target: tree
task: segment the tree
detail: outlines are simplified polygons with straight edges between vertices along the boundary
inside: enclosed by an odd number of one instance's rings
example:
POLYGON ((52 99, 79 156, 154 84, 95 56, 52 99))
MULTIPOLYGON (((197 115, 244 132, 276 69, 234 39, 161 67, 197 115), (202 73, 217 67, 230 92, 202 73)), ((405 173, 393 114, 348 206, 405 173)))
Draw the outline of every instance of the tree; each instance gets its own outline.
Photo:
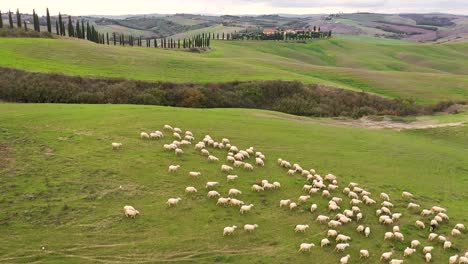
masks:
POLYGON ((3 20, 1 10, 0 13, 0 28, 3 28, 3 20))
POLYGON ((59 35, 60 35, 59 26, 57 19, 55 22, 56 22, 56 34, 59 35))
POLYGON ((75 32, 71 18, 71 16, 67 17, 69 18, 68 21, 68 35, 71 37, 75 37, 75 32))
POLYGON ((26 31, 28 31, 27 25, 26 21, 23 21, 24 25, 25 32, 26 31))
MULTIPOLYGON (((35 10, 33 8, 33 20, 34 30, 37 31, 36 16, 35 10)), ((0 19, 1 21, 1 16, 0 19)))
POLYGON ((155 48, 158 48, 157 38, 154 38, 154 44, 155 48))
POLYGON ((106 34, 107 45, 109 45, 109 35, 107 31, 106 34))
POLYGON ((181 47, 181 43, 179 38, 178 40, 178 49, 182 48, 181 47))
POLYGON ((9 13, 8 11, 9 15, 9 22, 10 28, 13 28, 13 24, 12 13, 9 9, 9 13))
POLYGON ((113 32, 113 43, 115 47, 116 45, 116 34, 117 33, 113 32))
POLYGON ((47 10, 47 19, 46 17, 47 21, 47 29, 49 33, 52 33, 51 25, 51 21, 48 7, 47 10))
POLYGON ((63 28, 63 24, 62 17, 59 11, 59 19, 58 17, 59 25, 59 29, 60 35, 65 35, 64 29, 63 28))
POLYGON ((91 29, 89 25, 89 21, 87 21, 86 28, 86 38, 87 40, 91 40, 91 29))
POLYGON ((17 23, 17 27, 20 28, 22 27, 21 16, 19 12, 19 9, 17 9, 16 15, 17 23))
POLYGON ((81 31, 82 35, 81 38, 84 39, 85 39, 86 35, 85 37, 86 32, 85 34, 84 20, 82 20, 81 23, 81 31))
POLYGON ((78 19, 76 22, 76 36, 77 38, 81 38, 82 35, 81 30, 80 23, 78 19))

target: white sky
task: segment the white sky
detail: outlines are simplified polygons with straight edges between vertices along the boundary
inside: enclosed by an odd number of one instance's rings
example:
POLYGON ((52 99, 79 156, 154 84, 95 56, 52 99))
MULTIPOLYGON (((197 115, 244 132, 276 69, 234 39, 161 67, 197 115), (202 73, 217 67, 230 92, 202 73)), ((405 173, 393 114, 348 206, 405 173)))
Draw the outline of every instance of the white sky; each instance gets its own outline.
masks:
POLYGON ((394 13, 405 13, 414 12, 421 13, 436 12, 468 15, 468 0, 131 0, 57 0, 0 0, 0 10, 5 13, 8 9, 15 10, 19 8, 21 12, 30 13, 34 7, 39 14, 44 14, 47 6, 53 14, 60 12, 73 15, 91 15, 95 14, 104 15, 145 14, 153 13, 166 14, 181 13, 238 14, 275 14, 279 13, 296 14, 306 14, 366 11, 367 12, 394 13))

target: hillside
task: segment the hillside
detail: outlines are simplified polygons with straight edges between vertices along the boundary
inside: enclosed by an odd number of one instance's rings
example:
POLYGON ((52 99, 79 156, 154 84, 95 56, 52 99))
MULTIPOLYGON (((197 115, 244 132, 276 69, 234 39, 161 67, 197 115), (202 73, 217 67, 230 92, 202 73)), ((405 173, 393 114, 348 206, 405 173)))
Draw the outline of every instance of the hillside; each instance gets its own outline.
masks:
MULTIPOLYGON (((53 263, 79 263, 88 262, 111 263, 146 262, 251 263, 259 260, 277 263, 310 263, 311 258, 320 263, 338 263, 340 257, 349 253, 353 261, 359 259, 358 250, 365 248, 372 252, 368 263, 377 263, 381 253, 394 249, 394 258, 402 258, 402 251, 412 239, 419 239, 425 245, 434 245, 433 263, 445 263, 449 255, 465 253, 468 243, 466 234, 453 239, 449 234, 452 226, 459 222, 467 223, 466 202, 468 197, 465 191, 468 161, 466 157, 467 127, 457 127, 407 131, 371 130, 313 123, 286 115, 276 118, 273 112, 237 109, 218 109, 204 110, 122 105, 72 105, 0 104, 0 199, 5 206, 0 217, 0 227, 6 239, 0 240, 0 261, 4 263, 42 262, 53 263), (313 221, 318 214, 333 215, 325 209, 328 200, 317 195, 295 211, 278 208, 279 199, 295 199, 304 194, 301 190, 305 180, 300 175, 290 176, 275 163, 279 157, 301 164, 305 168, 315 168, 320 175, 337 174, 341 189, 351 181, 372 192, 371 196, 378 200, 378 192, 388 192, 395 206, 394 211, 404 213, 399 223, 406 241, 383 241, 383 234, 392 228, 379 225, 374 212, 377 206, 361 205, 364 215, 363 224, 372 228, 370 239, 355 232, 356 222, 338 229, 352 238, 351 247, 343 253, 335 253, 332 247, 320 249, 319 245, 328 228, 313 221), (242 149, 252 146, 266 155, 266 166, 250 172, 237 168, 232 172, 240 177, 234 183, 227 183, 219 168, 225 162, 209 163, 191 147, 184 148, 185 154, 180 157, 162 150, 162 145, 173 140, 168 136, 160 141, 139 140, 139 132, 160 129, 167 123, 193 131, 197 141, 207 134, 218 140, 225 136, 242 149), (401 191, 411 191, 423 209, 437 204, 446 207, 451 221, 441 226, 437 233, 446 234, 453 243, 453 249, 443 250, 440 242, 426 242, 427 230, 418 230, 413 222, 421 218, 417 212, 406 209, 406 202, 400 198, 401 191), (206 181, 220 181, 219 191, 224 195, 229 188, 238 188, 244 192, 237 198, 256 205, 250 212, 242 216, 236 207, 222 208, 206 197, 206 181), (261 179, 281 182, 280 190, 257 193, 250 191, 250 185, 261 179), (222 237, 222 228, 233 224, 240 226, 246 223, 259 224, 259 229, 250 235, 239 229, 230 237, 222 237), (142 213, 134 220, 125 218, 121 210, 126 203, 134 206, 142 213), (318 245, 309 253, 297 253, 299 243, 312 242, 318 245), (176 208, 166 208, 165 202, 170 197, 181 197, 182 201, 176 208), (303 234, 295 234, 293 229, 296 224, 309 224, 310 228, 303 234), (172 176, 166 172, 169 164, 181 164, 181 170, 172 176), (200 191, 194 195, 184 195, 185 186, 194 186, 200 191), (122 151, 112 151, 110 142, 123 142, 122 151), (203 174, 199 180, 186 175, 191 170, 198 170, 203 174), (312 214, 308 211, 311 203, 319 204, 318 212, 312 214)), ((404 263, 422 263, 422 253, 418 251, 404 263)), ((337 190, 331 194, 344 198, 342 208, 348 208, 348 199, 337 190)), ((223 159, 226 151, 209 149, 211 153, 223 159)))
POLYGON ((435 45, 431 44, 415 44, 402 41, 360 37, 341 37, 330 40, 317 41, 306 44, 295 43, 236 41, 212 41, 212 51, 203 54, 156 49, 120 47, 97 45, 86 41, 57 39, 16 39, 0 38, 0 66, 22 69, 30 71, 63 73, 70 75, 125 78, 143 80, 178 82, 220 82, 250 80, 297 80, 308 83, 316 83, 374 93, 390 97, 411 98, 421 103, 436 103, 443 100, 465 100, 468 96, 468 66, 466 62, 468 58, 468 43, 435 45))

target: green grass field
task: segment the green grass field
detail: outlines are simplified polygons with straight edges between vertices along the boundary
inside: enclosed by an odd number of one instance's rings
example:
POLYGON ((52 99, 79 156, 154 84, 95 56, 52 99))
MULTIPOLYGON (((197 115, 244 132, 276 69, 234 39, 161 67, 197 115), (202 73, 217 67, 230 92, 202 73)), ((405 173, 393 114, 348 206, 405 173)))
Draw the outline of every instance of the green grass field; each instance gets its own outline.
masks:
POLYGON ((109 47, 95 44, 85 41, 53 39, 0 39, 0 66, 17 68, 31 71, 61 73, 80 76, 126 78, 153 81, 184 82, 218 82, 254 80, 297 80, 309 83, 316 83, 369 92, 391 97, 411 98, 420 103, 434 103, 444 100, 459 99, 466 100, 468 96, 468 63, 468 43, 448 44, 417 44, 400 41, 371 38, 338 37, 331 40, 316 41, 306 44, 274 42, 242 42, 212 41, 213 51, 203 54, 164 50, 151 48, 109 47))
MULTIPOLYGON (((468 126, 406 131, 375 130, 311 123, 282 114, 280 118, 272 118, 273 112, 243 109, 188 109, 148 106, 112 105, 7 104, 0 104, 0 201, 3 206, 0 218, 0 263, 130 263, 187 262, 210 263, 338 263, 341 256, 351 253, 351 263, 358 263, 360 249, 369 249, 371 258, 361 263, 377 263, 381 253, 394 249, 394 258, 402 258, 402 252, 412 239, 419 239, 423 245, 434 245, 433 263, 447 263, 448 256, 468 251, 468 233, 454 239, 448 233, 457 222, 468 224, 466 185, 468 181, 468 126), (331 172, 338 176, 340 189, 352 181, 369 190, 377 201, 379 192, 389 192, 396 207, 392 211, 404 213, 399 225, 405 236, 405 242, 383 241, 383 234, 392 228, 379 225, 374 212, 377 206, 360 206, 364 213, 363 224, 372 228, 369 239, 355 232, 356 222, 338 229, 352 238, 351 247, 343 253, 334 253, 331 247, 320 249, 319 244, 328 228, 313 221, 318 214, 333 215, 326 210, 327 199, 315 195, 297 211, 282 210, 277 206, 280 199, 296 199, 303 194, 301 190, 305 180, 299 176, 288 176, 275 162, 280 157, 308 168, 315 168, 321 176, 331 172), (219 168, 224 163, 225 151, 209 149, 222 161, 210 164, 191 147, 185 148, 185 155, 178 157, 162 150, 162 145, 173 140, 168 134, 162 141, 146 141, 138 139, 140 131, 161 130, 166 123, 193 131, 198 142, 206 133, 219 140, 223 137, 231 138, 232 143, 244 149, 253 146, 266 155, 266 166, 250 172, 234 169, 239 178, 235 183, 227 183, 219 168), (414 200, 424 208, 434 205, 446 206, 450 218, 436 233, 445 234, 453 243, 454 249, 443 251, 441 242, 427 242, 428 230, 417 230, 413 222, 421 218, 418 213, 407 210, 400 194, 405 190, 415 194, 414 200), (249 214, 241 215, 236 208, 217 207, 214 200, 207 199, 204 184, 208 181, 220 181, 219 190, 224 196, 229 188, 235 187, 243 191, 239 199, 256 205, 249 214), (282 182, 281 190, 252 193, 249 186, 261 179, 282 182), (230 225, 242 226, 247 223, 260 225, 252 235, 238 229, 231 237, 222 237, 223 227, 230 225), (134 206, 142 213, 136 220, 126 219, 121 210, 126 203, 134 206), (303 254, 296 252, 301 242, 313 242, 318 246, 310 253, 303 254), (182 197, 177 208, 166 208, 165 202, 170 197, 182 197), (295 234, 293 229, 296 224, 310 224, 310 229, 304 234, 295 234), (169 164, 181 164, 181 170, 172 176, 166 172, 169 164), (194 186, 200 191, 194 196, 184 195, 185 186, 194 186), (201 179, 191 179, 186 173, 192 170, 202 171, 201 179), (111 142, 124 143, 122 151, 112 151, 111 142), (308 208, 312 202, 319 205, 318 213, 309 213, 308 208)), ((203 56, 207 61, 234 44, 221 44, 219 50, 203 56)), ((422 252, 418 251, 404 263, 423 263, 422 252)), ((70 42, 42 41, 51 45, 62 42, 64 49, 70 42)), ((48 64, 29 64, 45 71, 48 64)), ((62 65, 53 53, 49 61, 56 61, 55 67, 62 65)), ((135 53, 150 54, 150 50, 136 49, 135 53)), ((349 207, 349 200, 345 198, 341 209, 349 207)), ((339 190, 331 194, 344 198, 339 190)), ((88 44, 80 43, 77 47, 86 48, 88 44)))

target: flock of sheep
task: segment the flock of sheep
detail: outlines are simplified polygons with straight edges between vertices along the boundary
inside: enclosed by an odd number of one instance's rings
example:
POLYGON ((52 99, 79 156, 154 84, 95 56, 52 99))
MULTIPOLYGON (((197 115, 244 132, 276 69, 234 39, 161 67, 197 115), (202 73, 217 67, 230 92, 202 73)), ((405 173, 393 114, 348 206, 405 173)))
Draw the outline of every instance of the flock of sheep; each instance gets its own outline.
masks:
MULTIPOLYGON (((342 226, 354 222, 358 225, 356 231, 368 238, 371 232, 370 227, 359 223, 364 216, 359 206, 375 206, 378 202, 371 198, 371 193, 360 187, 358 183, 349 183, 342 191, 349 199, 350 209, 340 210, 345 204, 342 198, 332 195, 333 192, 337 192, 339 188, 337 176, 330 174, 322 177, 313 169, 308 170, 304 169, 298 164, 294 164, 282 159, 277 159, 278 165, 286 170, 288 175, 294 175, 298 174, 304 177, 305 183, 302 189, 307 195, 301 195, 295 203, 289 199, 279 201, 279 207, 295 211, 299 204, 304 204, 314 195, 321 196, 329 200, 328 205, 328 212, 337 212, 333 218, 326 215, 318 215, 315 220, 320 224, 328 225, 327 237, 320 240, 320 248, 332 245, 331 239, 335 239, 335 252, 344 252, 350 245, 351 237, 335 230, 342 226)), ((219 162, 219 158, 211 154, 208 148, 227 150, 226 161, 232 165, 221 164, 220 170, 225 173, 230 173, 236 167, 242 168, 249 171, 254 170, 254 165, 247 162, 253 156, 255 160, 255 166, 265 166, 265 155, 252 147, 242 150, 231 144, 229 139, 223 138, 219 143, 206 134, 203 140, 195 144, 195 149, 212 162, 219 162)), ((444 207, 437 206, 420 210, 420 205, 413 202, 413 194, 406 192, 402 192, 401 198, 408 202, 407 208, 416 212, 420 212, 421 219, 414 222, 417 228, 431 230, 427 241, 439 241, 442 245, 444 250, 452 247, 452 242, 448 237, 434 233, 439 225, 448 223, 449 218, 444 207)), ((398 212, 391 212, 396 209, 388 194, 382 193, 378 196, 381 201, 380 208, 376 209, 376 215, 380 224, 392 227, 392 231, 384 234, 383 240, 405 240, 405 236, 400 230, 398 223, 403 214, 398 212)), ((246 204, 235 197, 243 193, 239 190, 231 187, 226 198, 222 196, 214 189, 221 184, 218 182, 206 182, 207 198, 217 198, 217 205, 224 206, 229 205, 238 207, 241 214, 247 213, 253 208, 255 204, 246 204)), ((171 132, 175 140, 170 144, 164 144, 163 149, 169 151, 174 151, 175 155, 184 155, 183 147, 190 146, 195 139, 192 132, 186 130, 183 138, 181 129, 165 125, 163 129, 171 132)), ((410 256, 420 249, 423 259, 427 262, 431 262, 433 246, 421 246, 421 242, 413 239, 402 253, 405 258, 410 256)), ((281 189, 281 185, 278 181, 272 183, 262 179, 261 184, 252 184, 251 191, 256 192, 281 189)), ((394 251, 381 253, 380 261, 387 261, 391 264, 403 263, 404 259, 396 259, 392 258, 394 251)), ((449 258, 449 264, 462 263, 468 264, 468 251, 462 256, 454 255, 449 258)), ((141 139, 160 139, 165 136, 160 130, 150 133, 142 132, 140 135, 141 139)), ((455 225, 451 232, 451 240, 463 234, 465 226, 459 223, 455 225)), ((123 207, 125 216, 134 218, 140 213, 134 207, 127 205, 123 207)), ((308 252, 316 245, 313 243, 300 243, 298 252, 308 252)), ((231 235, 236 231, 237 225, 223 227, 223 236, 231 235)), ((309 228, 309 224, 299 224, 294 227, 294 232, 305 232, 309 228)), ((168 207, 176 206, 182 199, 179 197, 168 199, 166 203, 168 207)), ((258 224, 245 224, 243 228, 246 232, 253 232, 258 228, 258 224)), ((185 194, 191 194, 199 192, 194 186, 189 186, 185 188, 185 194)), ((371 254, 366 248, 359 251, 360 258, 368 258, 371 254)), ((176 173, 181 165, 171 165, 167 168, 169 173, 176 173)), ((347 264, 351 257, 348 253, 340 259, 340 264, 347 264)), ((227 181, 235 182, 239 175, 226 175, 227 181)), ((315 203, 310 205, 310 213, 317 212, 319 206, 315 203)), ((188 176, 197 178, 201 176, 201 172, 191 171, 188 176)), ((117 150, 122 147, 122 143, 112 143, 112 148, 117 150)))

